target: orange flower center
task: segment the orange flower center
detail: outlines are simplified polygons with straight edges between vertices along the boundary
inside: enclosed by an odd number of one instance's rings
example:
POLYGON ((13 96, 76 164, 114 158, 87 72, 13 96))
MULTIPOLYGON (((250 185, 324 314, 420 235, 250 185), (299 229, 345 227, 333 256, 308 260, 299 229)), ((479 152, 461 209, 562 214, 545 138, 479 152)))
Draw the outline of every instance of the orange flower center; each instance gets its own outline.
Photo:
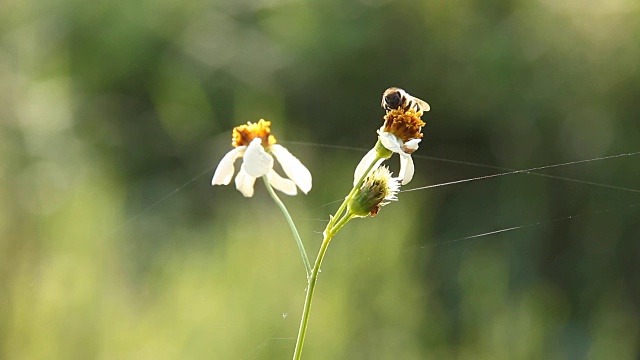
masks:
POLYGON ((422 127, 426 125, 424 121, 420 118, 420 115, 413 110, 409 110, 405 111, 401 108, 388 111, 384 118, 385 121, 383 130, 386 132, 392 133, 404 142, 409 140, 423 137, 423 134, 421 133, 422 127))
POLYGON ((236 147, 241 146, 247 146, 256 138, 262 139, 262 146, 267 147, 276 143, 276 138, 270 134, 270 128, 271 122, 261 119, 256 123, 247 122, 247 124, 238 126, 233 129, 232 138, 232 146, 236 147))

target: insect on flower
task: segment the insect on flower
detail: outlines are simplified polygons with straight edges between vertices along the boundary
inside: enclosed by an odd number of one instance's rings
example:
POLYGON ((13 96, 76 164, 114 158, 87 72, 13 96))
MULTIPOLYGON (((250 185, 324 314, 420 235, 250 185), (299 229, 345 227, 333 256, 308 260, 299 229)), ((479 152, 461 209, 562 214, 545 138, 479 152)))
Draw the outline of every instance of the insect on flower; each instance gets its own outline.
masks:
POLYGON ((412 96, 402 89, 394 87, 386 89, 383 94, 381 106, 388 112, 392 110, 401 109, 405 111, 413 110, 420 115, 424 112, 430 111, 430 107, 428 103, 416 97, 412 96))
MULTIPOLYGON (((418 148, 423 136, 422 128, 425 124, 421 118, 424 111, 429 111, 430 107, 426 102, 410 95, 406 91, 392 86, 383 93, 381 105, 386 111, 384 118, 384 123, 378 131, 379 144, 388 151, 399 154, 401 163, 399 177, 403 185, 409 183, 413 177, 414 171, 414 165, 411 156, 418 148)), ((354 186, 371 164, 379 156, 379 160, 372 166, 372 170, 378 168, 384 158, 389 158, 391 154, 381 156, 377 145, 361 159, 354 173, 354 186)))

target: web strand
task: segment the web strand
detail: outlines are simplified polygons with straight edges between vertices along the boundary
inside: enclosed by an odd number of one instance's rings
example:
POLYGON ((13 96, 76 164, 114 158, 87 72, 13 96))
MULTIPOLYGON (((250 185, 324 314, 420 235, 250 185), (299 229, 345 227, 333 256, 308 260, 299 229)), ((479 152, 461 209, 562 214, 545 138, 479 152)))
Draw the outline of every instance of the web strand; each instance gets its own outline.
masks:
MULTIPOLYGON (((636 193, 640 193, 640 189, 629 188, 606 184, 583 180, 533 172, 532 171, 572 165, 577 164, 604 160, 636 155, 640 154, 640 150, 636 152, 618 154, 588 159, 579 160, 557 164, 548 165, 519 170, 512 170, 507 168, 457 160, 426 156, 412 156, 415 158, 422 158, 437 161, 455 163, 473 166, 503 170, 509 170, 502 173, 488 175, 447 182, 415 188, 403 190, 399 192, 408 192, 433 188, 457 184, 515 174, 525 174, 551 178, 589 185, 618 190, 636 193)), ((352 150, 365 151, 364 149, 352 147, 335 145, 318 144, 299 142, 288 142, 292 144, 352 150)), ((335 203, 342 201, 342 199, 338 199, 327 203, 311 211, 312 213, 335 203)))
MULTIPOLYGON (((640 154, 640 150, 639 152, 626 153, 574 161, 556 164, 541 166, 527 169, 517 170, 494 174, 471 178, 424 186, 416 188, 401 190, 401 192, 408 192, 439 187, 486 179, 522 173, 530 173, 533 171, 571 165, 617 158, 636 155, 640 154)), ((615 186, 580 180, 573 179, 570 181, 576 181, 582 183, 600 186, 615 189, 633 192, 640 193, 640 190, 615 186)), ((545 174, 535 174, 549 177, 553 177, 545 174)))
POLYGON ((144 214, 162 203, 203 176, 212 173, 213 169, 215 169, 215 166, 210 168, 195 176, 183 184, 146 207, 125 221, 119 226, 113 229, 110 233, 112 235, 116 233, 120 230, 128 225, 133 222, 144 214))
MULTIPOLYGON (((635 189, 570 178, 538 173, 533 171, 571 165, 617 158, 636 155, 640 154, 640 150, 636 152, 626 153, 581 160, 536 167, 527 169, 507 171, 500 173, 459 180, 403 190, 400 192, 408 192, 433 188, 457 184, 515 174, 525 174, 552 178, 595 186, 625 191, 636 193, 640 193, 640 189, 635 189)), ((178 187, 146 207, 128 219, 109 233, 113 234, 116 233, 149 211, 158 206, 191 184, 205 175, 210 174, 217 165, 215 165, 198 174, 178 187)), ((323 144, 297 141, 288 141, 282 143, 286 144, 327 148, 340 150, 359 151, 368 151, 364 148, 340 145, 323 144)), ((414 155, 413 158, 421 158, 430 160, 461 164, 471 166, 504 170, 510 170, 506 168, 472 162, 420 155, 414 155)), ((332 204, 342 201, 342 199, 338 199, 321 206, 312 213, 332 204)))
POLYGON ((640 206, 640 203, 634 203, 626 206, 599 210, 581 214, 577 214, 548 220, 544 220, 522 225, 514 226, 482 233, 468 236, 456 239, 439 242, 419 247, 420 249, 459 242, 461 241, 474 239, 487 236, 495 235, 536 226, 547 225, 564 221, 587 217, 590 216, 635 208, 640 206))
MULTIPOLYGON (((541 220, 520 225, 507 227, 495 230, 488 231, 455 239, 438 241, 425 245, 413 247, 409 249, 399 251, 399 254, 411 253, 418 249, 424 249, 476 239, 525 229, 538 226, 543 226, 570 220, 574 220, 607 213, 612 213, 640 207, 640 203, 625 205, 625 206, 609 208, 583 213, 577 214, 546 220, 541 220)), ((349 266, 363 262, 375 261, 376 257, 364 259, 360 262, 349 261, 349 266)), ((340 264, 333 267, 341 267, 346 266, 346 264, 340 264)))
MULTIPOLYGON (((482 177, 460 180, 457 182, 444 183, 430 186, 435 187, 472 181, 519 173, 529 175, 551 178, 555 179, 600 187, 632 192, 636 193, 640 193, 640 189, 635 189, 606 184, 578 179, 534 172, 536 170, 571 165, 579 163, 595 161, 640 154, 640 151, 636 152, 614 155, 559 164, 538 167, 529 169, 517 170, 496 166, 472 162, 422 155, 413 155, 414 158, 426 159, 428 160, 459 164, 470 166, 502 170, 506 173, 494 174, 482 177)), ((321 144, 307 142, 291 141, 287 141, 286 144, 319 147, 343 150, 360 151, 368 151, 368 149, 356 147, 339 145, 321 144)), ((418 190, 423 188, 417 188, 404 190, 400 192, 406 192, 418 190)))

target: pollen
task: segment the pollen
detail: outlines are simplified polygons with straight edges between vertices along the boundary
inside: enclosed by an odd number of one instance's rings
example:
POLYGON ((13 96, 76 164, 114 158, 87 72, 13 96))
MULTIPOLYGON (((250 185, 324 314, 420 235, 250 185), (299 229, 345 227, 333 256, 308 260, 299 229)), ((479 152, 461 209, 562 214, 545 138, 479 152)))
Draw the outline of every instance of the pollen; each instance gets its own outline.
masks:
POLYGON ((267 147, 276 143, 276 138, 270 134, 271 130, 270 128, 271 122, 261 119, 256 123, 247 122, 246 124, 235 127, 232 134, 232 146, 236 147, 243 146, 247 146, 256 138, 261 138, 263 146, 267 147))
POLYGON ((422 127, 426 125, 424 121, 420 117, 421 114, 413 110, 404 111, 404 110, 400 108, 398 109, 390 110, 384 117, 385 122, 383 131, 392 133, 404 142, 409 140, 423 137, 423 134, 421 133, 422 127))

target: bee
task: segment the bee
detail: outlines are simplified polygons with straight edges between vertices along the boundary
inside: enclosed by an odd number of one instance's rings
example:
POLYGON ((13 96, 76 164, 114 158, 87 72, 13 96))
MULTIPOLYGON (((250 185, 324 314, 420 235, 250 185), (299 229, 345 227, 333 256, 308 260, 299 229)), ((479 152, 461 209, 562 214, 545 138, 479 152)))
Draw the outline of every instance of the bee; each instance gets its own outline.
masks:
POLYGON ((412 96, 402 89, 394 87, 389 88, 383 93, 381 107, 387 111, 389 111, 401 108, 405 111, 413 110, 417 113, 421 114, 431 109, 428 103, 422 100, 412 96))

